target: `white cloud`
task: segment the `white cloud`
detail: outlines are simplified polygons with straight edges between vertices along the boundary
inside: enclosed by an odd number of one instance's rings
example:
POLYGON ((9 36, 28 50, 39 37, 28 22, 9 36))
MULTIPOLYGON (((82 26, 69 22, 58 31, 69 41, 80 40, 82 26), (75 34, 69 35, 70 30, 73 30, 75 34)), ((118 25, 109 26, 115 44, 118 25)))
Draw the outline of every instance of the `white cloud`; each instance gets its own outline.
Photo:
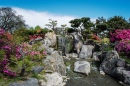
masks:
POLYGON ((69 21, 73 19, 75 19, 75 17, 71 16, 61 16, 49 13, 45 12, 39 12, 31 10, 24 9, 13 7, 13 8, 17 13, 18 15, 22 15, 24 20, 27 21, 25 23, 32 27, 34 27, 38 25, 42 27, 45 27, 45 24, 48 24, 49 20, 49 19, 56 20, 57 20, 57 24, 58 22, 57 26, 59 27, 63 24, 67 24, 68 28, 70 26, 69 21))

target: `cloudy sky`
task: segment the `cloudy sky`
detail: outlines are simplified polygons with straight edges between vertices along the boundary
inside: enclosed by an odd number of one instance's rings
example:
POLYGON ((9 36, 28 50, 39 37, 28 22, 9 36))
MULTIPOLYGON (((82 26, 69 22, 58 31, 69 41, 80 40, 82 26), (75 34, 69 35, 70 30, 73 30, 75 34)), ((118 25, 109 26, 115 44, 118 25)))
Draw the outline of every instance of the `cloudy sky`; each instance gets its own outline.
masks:
POLYGON ((129 12, 130 6, 130 0, 0 0, 0 7, 12 7, 16 12, 17 10, 17 14, 22 15, 24 19, 29 26, 31 26, 35 27, 36 25, 40 25, 41 27, 45 27, 45 23, 46 24, 49 22, 48 19, 57 20, 58 22, 58 26, 60 26, 62 24, 67 24, 67 26, 70 26, 69 21, 75 18, 88 17, 90 17, 92 21, 93 21, 97 18, 102 16, 107 19, 113 16, 117 15, 125 17, 127 20, 130 16, 130 10, 129 12))

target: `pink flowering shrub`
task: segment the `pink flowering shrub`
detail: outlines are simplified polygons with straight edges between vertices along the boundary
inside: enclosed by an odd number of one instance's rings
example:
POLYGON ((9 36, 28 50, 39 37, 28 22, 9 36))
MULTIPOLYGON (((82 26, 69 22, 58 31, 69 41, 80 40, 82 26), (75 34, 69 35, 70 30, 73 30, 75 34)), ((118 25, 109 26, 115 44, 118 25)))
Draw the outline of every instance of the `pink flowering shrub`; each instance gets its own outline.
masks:
POLYGON ((130 40, 121 40, 115 47, 115 49, 119 52, 123 52, 127 54, 130 54, 130 40))
POLYGON ((37 46, 39 45, 34 44, 36 45, 29 45, 28 43, 24 43, 20 46, 22 46, 22 51, 23 51, 25 55, 29 56, 32 60, 36 59, 40 59, 46 55, 47 53, 45 51, 41 50, 42 51, 37 50, 37 46))
POLYGON ((11 69, 7 66, 10 64, 11 59, 11 55, 15 55, 18 56, 19 59, 21 56, 19 52, 21 50, 17 49, 20 48, 16 45, 14 45, 7 35, 7 31, 6 33, 3 29, 0 28, 0 51, 1 49, 0 53, 0 57, 1 55, 0 60, 0 72, 4 74, 12 77, 16 76, 16 73, 11 71, 12 70, 8 70, 11 69))
POLYGON ((110 37, 111 42, 116 43, 114 42, 118 43, 115 45, 115 49, 119 52, 126 53, 127 55, 130 54, 130 29, 126 29, 122 30, 119 29, 114 32, 115 33, 110 33, 111 37, 111 39, 110 37))
POLYGON ((130 40, 130 29, 126 29, 122 30, 119 29, 117 30, 113 33, 110 33, 110 38, 111 42, 119 42, 119 41, 127 39, 130 40))
MULTIPOLYGON (((17 42, 16 44, 14 40, 10 40, 13 38, 10 38, 11 33, 10 35, 5 34, 8 33, 2 29, 0 29, 0 72, 4 74, 5 75, 12 77, 13 77, 17 76, 15 75, 18 74, 19 71, 16 72, 18 73, 11 71, 11 66, 9 66, 13 63, 14 63, 20 67, 21 67, 20 69, 24 68, 23 67, 23 64, 26 65, 25 68, 29 68, 30 67, 31 69, 30 63, 31 65, 33 61, 38 61, 42 59, 46 54, 47 53, 42 50, 40 52, 37 48, 39 47, 39 43, 37 46, 37 44, 33 45, 29 45, 28 43, 22 43, 21 45, 21 42, 18 46, 17 42), (22 58, 20 57, 24 57, 24 59, 22 58), (28 59, 29 58, 31 59, 28 59)), ((16 70, 18 69, 16 68, 15 68, 16 70)), ((17 41, 16 38, 15 40, 17 41)))

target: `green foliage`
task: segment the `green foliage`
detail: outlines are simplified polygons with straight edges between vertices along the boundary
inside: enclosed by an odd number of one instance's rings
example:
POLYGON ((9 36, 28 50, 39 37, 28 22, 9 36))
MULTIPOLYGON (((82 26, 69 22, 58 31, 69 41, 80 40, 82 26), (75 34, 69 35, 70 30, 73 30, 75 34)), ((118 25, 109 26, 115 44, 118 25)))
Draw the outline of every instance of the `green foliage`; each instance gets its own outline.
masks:
POLYGON ((4 50, 0 50, 0 61, 2 61, 5 54, 5 51, 4 50))
POLYGON ((38 74, 33 73, 32 76, 33 77, 39 79, 41 79, 45 80, 45 78, 38 74))
POLYGON ((72 33, 76 30, 72 28, 68 28, 67 31, 67 33, 72 33))
POLYGON ((50 22, 48 22, 50 23, 45 25, 49 27, 52 28, 53 31, 55 31, 55 27, 57 26, 57 21, 55 20, 49 19, 50 22))
POLYGON ((128 22, 125 20, 126 19, 121 16, 114 16, 110 18, 109 18, 107 22, 109 30, 110 31, 115 31, 117 29, 124 29, 128 28, 127 25, 128 27, 128 22))
POLYGON ((23 19, 21 15, 17 15, 16 13, 17 12, 12 9, 13 8, 7 7, 0 7, 0 27, 9 32, 13 33, 14 30, 15 32, 15 30, 20 28, 21 27, 25 27, 26 25, 25 26, 25 21, 23 19))
POLYGON ((15 30, 13 34, 13 40, 15 44, 18 44, 29 41, 29 35, 27 33, 28 29, 27 31, 27 28, 22 28, 15 30))
POLYGON ((94 25, 91 21, 89 17, 82 17, 81 20, 83 27, 87 29, 91 29, 89 28, 94 26, 94 25))
POLYGON ((41 28, 40 26, 36 26, 35 28, 32 27, 26 31, 26 34, 29 35, 42 34, 46 34, 47 32, 51 32, 52 30, 47 29, 49 28, 41 28))
POLYGON ((83 33, 89 34, 92 34, 92 31, 90 29, 85 29, 87 30, 83 33))
POLYGON ((71 27, 76 28, 78 28, 79 27, 81 23, 81 19, 76 19, 72 20, 68 23, 71 23, 71 27))
POLYGON ((112 43, 107 44, 102 42, 101 45, 101 51, 109 51, 114 49, 114 44, 112 43))

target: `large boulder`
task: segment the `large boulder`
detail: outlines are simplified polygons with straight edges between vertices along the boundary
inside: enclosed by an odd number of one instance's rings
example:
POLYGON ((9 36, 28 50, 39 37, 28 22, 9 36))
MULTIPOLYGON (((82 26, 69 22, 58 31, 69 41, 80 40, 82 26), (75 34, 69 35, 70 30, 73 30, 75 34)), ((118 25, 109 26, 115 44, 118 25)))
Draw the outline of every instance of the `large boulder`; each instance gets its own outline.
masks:
POLYGON ((43 44, 39 46, 38 49, 39 51, 44 50, 47 54, 51 54, 54 50, 54 48, 52 48, 45 44, 43 44))
POLYGON ((118 55, 117 51, 111 50, 113 51, 109 51, 104 55, 103 59, 104 58, 102 63, 100 65, 100 71, 102 71, 110 75, 113 75, 113 69, 117 67, 117 63, 119 59, 119 55, 118 55))
POLYGON ((110 75, 123 82, 126 84, 130 85, 130 69, 126 63, 125 60, 124 60, 120 58, 119 57, 118 53, 117 52, 113 50, 114 51, 110 51, 105 54, 107 55, 103 55, 104 57, 103 61, 100 65, 100 71, 105 72, 105 73, 110 75))
POLYGON ((114 77, 126 84, 129 85, 130 85, 130 70, 127 69, 123 67, 117 67, 116 69, 115 67, 113 74, 114 72, 114 77))
POLYGON ((74 71, 77 72, 82 73, 86 75, 89 75, 90 71, 90 63, 86 61, 78 61, 74 63, 74 71))
POLYGON ((93 45, 82 45, 82 46, 81 50, 79 54, 79 58, 84 58, 88 59, 91 58, 92 54, 92 51, 94 47, 93 45))
POLYGON ((38 80, 35 78, 30 78, 26 81, 20 82, 15 82, 8 85, 10 86, 39 86, 38 80))
POLYGON ((52 73, 54 74, 48 74, 45 76, 47 81, 47 82, 46 86, 63 86, 63 80, 61 75, 56 72, 52 73))
POLYGON ((74 42, 74 50, 79 54, 81 48, 83 44, 82 39, 82 35, 78 34, 76 32, 72 33, 72 34, 74 42))
POLYGON ((49 39, 51 43, 51 46, 55 46, 56 44, 56 34, 53 32, 47 32, 49 33, 45 34, 45 39, 49 39))
POLYGON ((44 60, 43 58, 43 62, 45 65, 45 70, 51 70, 57 72, 62 75, 66 75, 66 67, 64 63, 64 61, 62 57, 62 55, 61 57, 57 51, 55 53, 54 51, 51 55, 47 55, 45 58, 44 60))

